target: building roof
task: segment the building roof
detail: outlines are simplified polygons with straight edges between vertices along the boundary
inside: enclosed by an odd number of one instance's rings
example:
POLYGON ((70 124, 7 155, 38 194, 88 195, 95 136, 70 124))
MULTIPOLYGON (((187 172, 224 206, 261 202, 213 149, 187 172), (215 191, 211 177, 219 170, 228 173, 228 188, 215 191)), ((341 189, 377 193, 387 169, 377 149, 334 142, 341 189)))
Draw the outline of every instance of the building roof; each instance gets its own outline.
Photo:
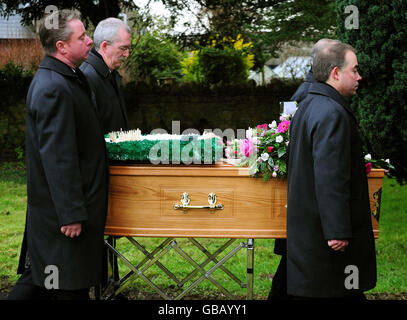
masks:
POLYGON ((275 78, 286 79, 305 79, 308 72, 309 72, 311 64, 311 57, 294 56, 290 57, 276 67, 272 69, 266 65, 264 67, 264 84, 263 81, 263 73, 259 72, 250 71, 249 79, 251 79, 255 81, 257 85, 260 85, 269 83, 271 79, 275 78))
POLYGON ((21 22, 22 19, 20 15, 11 15, 7 18, 0 16, 0 39, 28 39, 35 38, 35 33, 30 30, 29 28, 22 25, 21 22))
POLYGON ((276 67, 272 70, 274 77, 290 79, 296 79, 305 78, 310 68, 311 64, 311 57, 297 56, 292 56, 287 59, 281 64, 276 67))

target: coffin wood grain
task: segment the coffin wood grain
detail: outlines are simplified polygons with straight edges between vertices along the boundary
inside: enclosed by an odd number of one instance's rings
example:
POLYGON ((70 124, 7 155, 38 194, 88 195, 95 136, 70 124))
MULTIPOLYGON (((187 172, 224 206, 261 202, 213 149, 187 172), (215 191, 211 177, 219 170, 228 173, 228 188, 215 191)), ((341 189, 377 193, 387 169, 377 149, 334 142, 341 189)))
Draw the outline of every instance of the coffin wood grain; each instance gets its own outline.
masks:
MULTIPOLYGON (((286 181, 273 179, 267 182, 249 177, 248 168, 240 168, 225 164, 199 166, 158 166, 152 165, 110 166, 110 176, 109 207, 105 231, 107 235, 153 237, 200 237, 223 238, 284 238, 286 234, 286 181), (208 205, 207 195, 212 192, 217 195, 217 204, 223 204, 225 209, 213 211, 206 209, 174 210, 173 205, 180 202, 180 195, 186 191, 191 197, 190 205, 208 205)), ((381 187, 384 172, 373 170, 371 176, 374 183, 371 194, 381 187)), ((374 227, 375 236, 378 237, 378 224, 374 227)), ((375 206, 375 201, 371 200, 371 206, 375 206)))

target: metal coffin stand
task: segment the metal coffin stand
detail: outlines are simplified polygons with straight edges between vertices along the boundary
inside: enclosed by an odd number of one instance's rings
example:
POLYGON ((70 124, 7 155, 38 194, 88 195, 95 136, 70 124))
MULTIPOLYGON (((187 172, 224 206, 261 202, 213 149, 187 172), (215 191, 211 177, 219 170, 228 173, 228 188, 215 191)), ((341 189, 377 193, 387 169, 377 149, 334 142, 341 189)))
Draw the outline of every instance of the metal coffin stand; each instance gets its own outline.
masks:
MULTIPOLYGON (((109 208, 105 231, 108 237, 105 243, 108 253, 108 269, 109 278, 106 286, 96 295, 104 299, 114 299, 126 286, 133 277, 140 277, 164 299, 182 299, 203 281, 208 280, 230 299, 237 299, 212 276, 217 269, 222 270, 242 288, 246 288, 246 299, 253 299, 254 238, 285 238, 286 222, 286 181, 273 180, 266 183, 259 179, 250 178, 246 168, 239 168, 225 164, 198 166, 158 166, 150 165, 110 166, 109 208), (172 250, 195 269, 181 280, 160 262, 161 258, 172 250), (151 266, 156 266, 176 283, 181 292, 172 297, 159 287, 145 274, 151 266), (242 249, 247 249, 246 280, 242 281, 225 266, 226 262, 242 249), (124 237, 146 257, 136 265, 116 249, 116 237, 124 237), (205 260, 198 262, 182 249, 176 238, 185 238, 204 254, 205 260), (196 238, 223 238, 226 242, 211 253, 196 238), (150 252, 134 238, 145 237, 163 238, 162 242, 150 252), (116 269, 118 258, 129 268, 129 272, 121 279, 116 269), (243 242, 237 243, 237 239, 247 239, 243 242), (188 281, 189 286, 184 288, 188 281)), ((368 179, 371 199, 372 217, 374 232, 377 238, 381 183, 384 175, 383 170, 374 170, 368 179)))
POLYGON ((178 300, 183 298, 203 281, 208 280, 229 298, 234 300, 237 298, 231 293, 211 275, 218 269, 222 270, 242 288, 247 288, 247 298, 252 300, 253 294, 253 283, 254 243, 253 239, 247 239, 247 242, 241 242, 236 245, 237 239, 229 239, 212 254, 194 238, 187 238, 190 242, 207 256, 206 260, 200 263, 196 261, 184 251, 174 238, 167 238, 151 252, 148 252, 138 241, 131 237, 126 237, 133 245, 145 255, 145 259, 134 265, 115 248, 116 237, 110 237, 104 242, 109 251, 109 279, 107 287, 103 288, 102 299, 113 299, 122 292, 132 278, 137 276, 144 280, 157 293, 165 300, 178 300), (159 262, 159 259, 169 252, 170 250, 174 250, 186 261, 192 265, 194 269, 190 274, 181 280, 172 272, 159 262), (170 278, 174 281, 179 289, 183 289, 180 293, 172 297, 152 282, 145 273, 153 265, 157 266, 170 278), (242 281, 228 269, 224 264, 242 248, 247 248, 247 275, 245 283, 242 281), (120 259, 130 270, 127 274, 120 279, 114 276, 116 274, 114 259, 120 259), (233 248, 220 259, 216 258, 233 244, 233 248), (184 289, 184 285, 198 275, 199 277, 191 284, 184 289), (211 262, 216 263, 210 268, 204 269, 211 262))

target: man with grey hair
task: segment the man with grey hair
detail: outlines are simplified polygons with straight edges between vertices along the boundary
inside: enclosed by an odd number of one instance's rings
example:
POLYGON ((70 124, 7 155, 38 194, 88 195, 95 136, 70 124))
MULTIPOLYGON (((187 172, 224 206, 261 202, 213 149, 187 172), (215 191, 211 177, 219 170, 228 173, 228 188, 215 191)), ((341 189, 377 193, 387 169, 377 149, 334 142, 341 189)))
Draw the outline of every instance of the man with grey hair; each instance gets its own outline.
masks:
POLYGON ((345 43, 337 43, 317 53, 313 62, 313 71, 316 82, 310 86, 307 97, 301 102, 290 124, 290 146, 288 166, 287 215, 287 294, 302 298, 321 298, 364 299, 364 291, 374 288, 376 283, 376 267, 375 246, 372 227, 367 179, 362 152, 362 144, 356 119, 349 107, 349 99, 356 94, 361 78, 358 71, 358 63, 355 49, 345 43))
POLYGON ((78 16, 62 9, 58 14, 58 28, 48 28, 46 16, 40 24, 39 34, 45 55, 32 81, 27 95, 26 110, 27 209, 25 230, 18 271, 22 274, 9 296, 9 300, 44 299, 89 299, 89 288, 101 284, 104 241, 104 230, 107 212, 108 178, 108 162, 105 150, 105 143, 98 118, 94 97, 85 77, 78 67, 87 57, 93 42, 86 34, 86 30, 78 16))
MULTIPOLYGON (((287 295, 287 277, 286 254, 287 250, 286 239, 276 239, 275 242, 274 253, 281 256, 280 262, 272 281, 272 287, 269 293, 268 300, 284 300, 291 299, 291 297, 287 295)), ((307 95, 311 84, 315 82, 311 62, 311 68, 308 73, 305 80, 298 88, 291 98, 291 101, 295 101, 299 104, 307 95)), ((318 53, 328 49, 332 45, 340 42, 339 40, 324 38, 316 42, 312 48, 310 55, 311 55, 312 61, 318 53)))
POLYGON ((131 36, 129 27, 121 20, 117 18, 108 18, 98 23, 94 33, 94 41, 95 47, 90 52, 87 60, 82 64, 80 68, 87 78, 90 85, 95 94, 103 132, 105 134, 113 131, 128 130, 128 125, 127 114, 124 99, 120 89, 121 77, 117 70, 121 65, 124 59, 128 57, 131 43, 131 36))
MULTIPOLYGON (((120 87, 121 77, 117 70, 121 65, 124 59, 128 57, 131 43, 131 39, 130 28, 121 20, 117 18, 108 18, 99 22, 94 32, 94 41, 95 47, 90 52, 87 60, 82 64, 80 68, 86 76, 91 87, 96 97, 96 102, 103 133, 106 134, 113 131, 128 130, 128 122, 125 102, 120 87)), ((119 280, 117 257, 113 256, 111 261, 114 279, 119 280)), ((103 267, 104 274, 103 279, 102 286, 106 285, 105 281, 107 277, 107 261, 108 251, 105 249, 105 256, 103 267)), ((110 237, 106 240, 110 242, 114 241, 114 237, 110 237)), ((121 293, 116 299, 125 299, 121 293)))

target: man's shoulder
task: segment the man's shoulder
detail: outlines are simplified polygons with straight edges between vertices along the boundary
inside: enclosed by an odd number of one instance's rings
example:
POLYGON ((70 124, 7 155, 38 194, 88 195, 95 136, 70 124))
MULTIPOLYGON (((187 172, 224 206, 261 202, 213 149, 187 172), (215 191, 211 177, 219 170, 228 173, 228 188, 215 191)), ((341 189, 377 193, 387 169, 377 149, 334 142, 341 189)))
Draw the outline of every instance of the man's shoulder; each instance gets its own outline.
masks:
POLYGON ((68 79, 63 75, 56 71, 49 69, 43 68, 39 68, 35 75, 31 84, 31 86, 36 88, 37 92, 38 91, 49 93, 57 92, 67 90, 69 86, 68 85, 68 79))
POLYGON ((91 86, 95 88, 100 86, 106 81, 108 81, 107 77, 101 73, 100 67, 98 71, 98 67, 88 61, 84 61, 80 67, 80 69, 84 74, 88 80, 91 86))
POLYGON ((96 91, 102 86, 105 79, 98 73, 94 66, 86 61, 85 60, 80 67, 80 69, 83 73, 87 79, 89 84, 94 91, 96 91))
POLYGON ((97 73, 93 65, 88 62, 89 61, 84 61, 79 68, 85 75, 93 76, 91 75, 97 76, 97 73))
POLYGON ((310 82, 303 82, 298 88, 291 98, 292 101, 297 101, 297 103, 299 103, 306 98, 309 88, 311 84, 310 82))
POLYGON ((337 101, 333 98, 329 96, 319 94, 315 93, 309 93, 305 102, 309 102, 308 103, 312 108, 317 109, 321 112, 322 111, 331 112, 340 111, 340 112, 344 111, 344 109, 338 101, 337 101))
POLYGON ((85 74, 87 74, 103 78, 107 78, 107 77, 109 73, 109 69, 103 60, 103 59, 96 51, 92 49, 92 50, 89 54, 87 60, 83 62, 80 68, 85 74))
POLYGON ((322 124, 327 125, 333 125, 339 123, 348 123, 350 118, 348 114, 341 104, 331 97, 322 95, 314 94, 312 93, 307 96, 308 103, 305 112, 305 117, 306 121, 310 124, 310 127, 318 126, 322 124))

